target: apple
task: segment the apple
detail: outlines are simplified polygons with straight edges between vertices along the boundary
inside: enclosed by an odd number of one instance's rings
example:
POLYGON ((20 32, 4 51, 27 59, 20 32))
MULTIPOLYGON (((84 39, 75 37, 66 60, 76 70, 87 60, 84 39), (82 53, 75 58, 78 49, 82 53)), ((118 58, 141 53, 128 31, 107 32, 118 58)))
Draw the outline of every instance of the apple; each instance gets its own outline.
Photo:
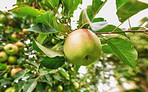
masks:
POLYGON ((68 35, 68 36, 65 41, 63 49, 64 49, 64 52, 67 58, 71 63, 79 65, 83 65, 85 66, 90 64, 96 61, 100 58, 101 50, 101 45, 100 40, 97 36, 96 34, 91 31, 87 29, 79 29, 75 31, 74 31, 68 35))
POLYGON ((14 55, 18 53, 18 47, 15 45, 10 43, 4 46, 4 50, 5 50, 7 54, 12 55, 14 55))
POLYGON ((6 52, 2 51, 0 51, 0 62, 3 62, 7 60, 8 58, 8 54, 7 56, 6 52))
POLYGON ((14 33, 10 35, 12 36, 10 37, 14 38, 18 38, 18 34, 14 33))
POLYGON ((10 87, 6 89, 5 92, 15 92, 15 88, 14 87, 10 87))
POLYGON ((76 89, 80 88, 79 87, 79 83, 78 82, 74 82, 73 84, 76 89))
POLYGON ((22 70, 22 68, 13 68, 11 71, 11 76, 14 76, 17 72, 22 70))
POLYGON ((9 56, 7 61, 11 64, 15 64, 17 61, 17 57, 15 56, 9 56))
POLYGON ((60 84, 58 87, 58 92, 62 92, 63 90, 63 88, 60 84))
POLYGON ((20 49, 24 49, 25 46, 24 46, 23 42, 21 42, 19 41, 14 44, 20 49))

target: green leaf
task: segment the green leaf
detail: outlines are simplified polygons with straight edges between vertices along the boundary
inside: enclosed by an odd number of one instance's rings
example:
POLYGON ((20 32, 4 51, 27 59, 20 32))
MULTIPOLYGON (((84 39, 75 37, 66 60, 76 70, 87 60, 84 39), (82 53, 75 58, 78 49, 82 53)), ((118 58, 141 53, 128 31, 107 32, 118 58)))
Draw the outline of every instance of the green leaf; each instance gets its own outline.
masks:
POLYGON ((43 83, 39 82, 38 82, 36 87, 35 92, 45 92, 46 87, 45 87, 43 83))
POLYGON ((73 0, 63 0, 64 12, 66 15, 69 15, 71 11, 73 4, 73 0))
MULTIPOLYGON (((98 33, 101 32, 112 32, 116 27, 116 26, 109 24, 111 25, 108 25, 105 27, 97 31, 98 33)), ((115 32, 122 31, 122 29, 118 28, 115 30, 115 32)), ((125 36, 127 35, 124 33, 115 33, 117 34, 121 34, 125 36)))
POLYGON ((56 8, 59 4, 59 0, 45 0, 45 2, 50 9, 56 10, 56 8))
POLYGON ((65 58, 64 57, 60 57, 58 56, 53 58, 47 57, 45 57, 41 62, 41 64, 45 67, 49 69, 56 69, 62 66, 65 62, 65 58))
POLYGON ((50 27, 56 30, 58 30, 58 24, 54 15, 52 11, 48 11, 40 15, 36 18, 36 23, 41 23, 50 27))
POLYGON ((92 3, 92 10, 94 15, 98 13, 101 8, 101 5, 104 3, 100 0, 93 0, 92 3))
POLYGON ((53 75, 53 78, 59 81, 63 81, 62 80, 61 76, 55 75, 53 75))
POLYGON ((147 7, 148 9, 148 3, 146 3, 136 0, 116 0, 117 4, 117 14, 120 22, 124 22, 125 21, 135 14, 136 14, 142 10, 146 9, 147 7))
POLYGON ((70 14, 73 15, 74 10, 76 10, 79 4, 82 4, 82 0, 74 0, 72 8, 70 14))
POLYGON ((137 62, 136 61, 138 57, 138 54, 132 43, 128 40, 127 40, 120 38, 110 38, 107 43, 108 43, 108 44, 112 49, 114 53, 118 56, 121 61, 130 66, 134 68, 135 70, 136 68, 136 64, 137 62))
POLYGON ((35 50, 44 52, 48 57, 53 57, 58 56, 62 56, 64 55, 60 53, 47 48, 40 44, 34 40, 33 45, 33 46, 35 50))
POLYGON ((22 92, 22 91, 24 85, 24 81, 20 80, 19 79, 18 83, 15 83, 14 85, 16 92, 22 92))
POLYGON ((34 66, 38 69, 39 69, 39 65, 35 62, 31 60, 26 60, 26 62, 34 66))
POLYGON ((25 61, 25 58, 24 57, 20 57, 17 61, 17 65, 18 63, 19 65, 25 61))
POLYGON ((2 63, 0 63, 0 70, 4 70, 5 69, 7 65, 2 63))
POLYGON ((39 10, 31 7, 29 6, 19 6, 21 7, 17 7, 11 10, 13 13, 20 15, 20 14, 23 15, 27 15, 36 17, 45 11, 41 10, 39 10))
POLYGON ((110 46, 106 45, 103 45, 102 47, 102 51, 105 53, 112 54, 113 52, 110 46))
POLYGON ((43 34, 41 32, 37 38, 37 42, 40 44, 42 44, 46 38, 47 38, 49 34, 43 34))
POLYGON ((40 23, 36 24, 35 24, 30 28, 25 30, 38 33, 42 33, 46 34, 51 33, 55 33, 59 31, 57 31, 54 29, 53 29, 50 27, 40 23))
POLYGON ((49 84, 51 87, 53 82, 53 81, 51 76, 49 75, 51 74, 47 74, 43 76, 45 76, 45 82, 49 84))
POLYGON ((30 79, 25 82, 23 92, 32 92, 36 86, 37 84, 37 80, 35 79, 30 79))
POLYGON ((69 75, 65 70, 61 68, 59 71, 67 80, 71 79, 69 77, 69 75))

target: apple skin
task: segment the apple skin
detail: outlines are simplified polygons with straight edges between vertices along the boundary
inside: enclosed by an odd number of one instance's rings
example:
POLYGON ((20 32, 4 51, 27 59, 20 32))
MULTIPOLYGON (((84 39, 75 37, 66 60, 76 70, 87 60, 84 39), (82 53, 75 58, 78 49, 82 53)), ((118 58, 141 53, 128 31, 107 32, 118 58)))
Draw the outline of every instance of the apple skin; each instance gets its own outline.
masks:
POLYGON ((20 49, 24 49, 25 46, 24 46, 23 42, 21 42, 19 41, 14 44, 20 49))
POLYGON ((66 56, 71 63, 79 65, 83 65, 85 66, 90 64, 96 61, 100 58, 101 52, 101 45, 100 40, 97 36, 96 34, 91 31, 87 29, 79 29, 75 31, 74 31, 68 35, 68 36, 65 41, 63 49, 64 49, 64 52, 66 56))
POLYGON ((7 60, 8 58, 8 54, 7 56, 6 52, 2 51, 0 51, 0 62, 3 62, 7 60))
POLYGON ((73 84, 76 89, 80 88, 79 87, 79 83, 78 82, 74 82, 73 84))
POLYGON ((22 70, 22 68, 13 68, 11 71, 11 76, 14 76, 17 72, 22 70))
POLYGON ((5 44, 4 49, 8 55, 14 55, 18 53, 18 47, 15 45, 10 43, 6 45, 5 44))
POLYGON ((5 92, 15 92, 15 88, 14 87, 10 87, 6 89, 5 92))
POLYGON ((15 56, 9 56, 7 61, 11 64, 15 64, 17 61, 17 57, 15 56))
POLYGON ((14 33, 10 35, 12 36, 10 37, 14 38, 18 38, 18 34, 14 33))

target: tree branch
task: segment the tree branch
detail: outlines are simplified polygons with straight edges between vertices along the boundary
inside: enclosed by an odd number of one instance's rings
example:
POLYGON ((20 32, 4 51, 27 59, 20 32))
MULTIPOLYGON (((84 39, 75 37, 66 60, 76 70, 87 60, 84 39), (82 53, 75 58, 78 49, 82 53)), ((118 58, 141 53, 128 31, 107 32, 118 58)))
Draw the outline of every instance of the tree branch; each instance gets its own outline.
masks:
POLYGON ((100 32, 95 34, 108 34, 121 33, 132 32, 137 33, 135 32, 139 33, 143 33, 147 35, 148 35, 147 31, 148 33, 148 30, 143 30, 137 31, 133 30, 135 31, 124 31, 112 32, 100 32))

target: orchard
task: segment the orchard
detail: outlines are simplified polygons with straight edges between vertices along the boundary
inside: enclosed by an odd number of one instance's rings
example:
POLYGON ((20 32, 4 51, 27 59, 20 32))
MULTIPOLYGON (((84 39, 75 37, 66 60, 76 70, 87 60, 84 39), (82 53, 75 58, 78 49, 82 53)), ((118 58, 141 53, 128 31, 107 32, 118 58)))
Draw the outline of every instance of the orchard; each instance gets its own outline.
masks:
POLYGON ((141 11, 148 9, 148 2, 143 1, 139 0, 116 0, 115 4, 116 6, 116 14, 120 23, 119 25, 109 24, 107 20, 103 17, 98 17, 102 8, 104 7, 109 0, 90 0, 91 4, 86 6, 84 9, 80 6, 88 0, 17 0, 14 8, 7 11, 0 11, 0 92, 148 92, 148 15, 141 17, 140 21, 138 26, 132 26, 130 22, 130 18, 137 14, 141 11), (126 22, 128 22, 127 28, 120 27, 126 22), (74 20, 74 15, 75 15, 79 18, 74 20), (77 10, 82 11, 78 14, 77 10))

